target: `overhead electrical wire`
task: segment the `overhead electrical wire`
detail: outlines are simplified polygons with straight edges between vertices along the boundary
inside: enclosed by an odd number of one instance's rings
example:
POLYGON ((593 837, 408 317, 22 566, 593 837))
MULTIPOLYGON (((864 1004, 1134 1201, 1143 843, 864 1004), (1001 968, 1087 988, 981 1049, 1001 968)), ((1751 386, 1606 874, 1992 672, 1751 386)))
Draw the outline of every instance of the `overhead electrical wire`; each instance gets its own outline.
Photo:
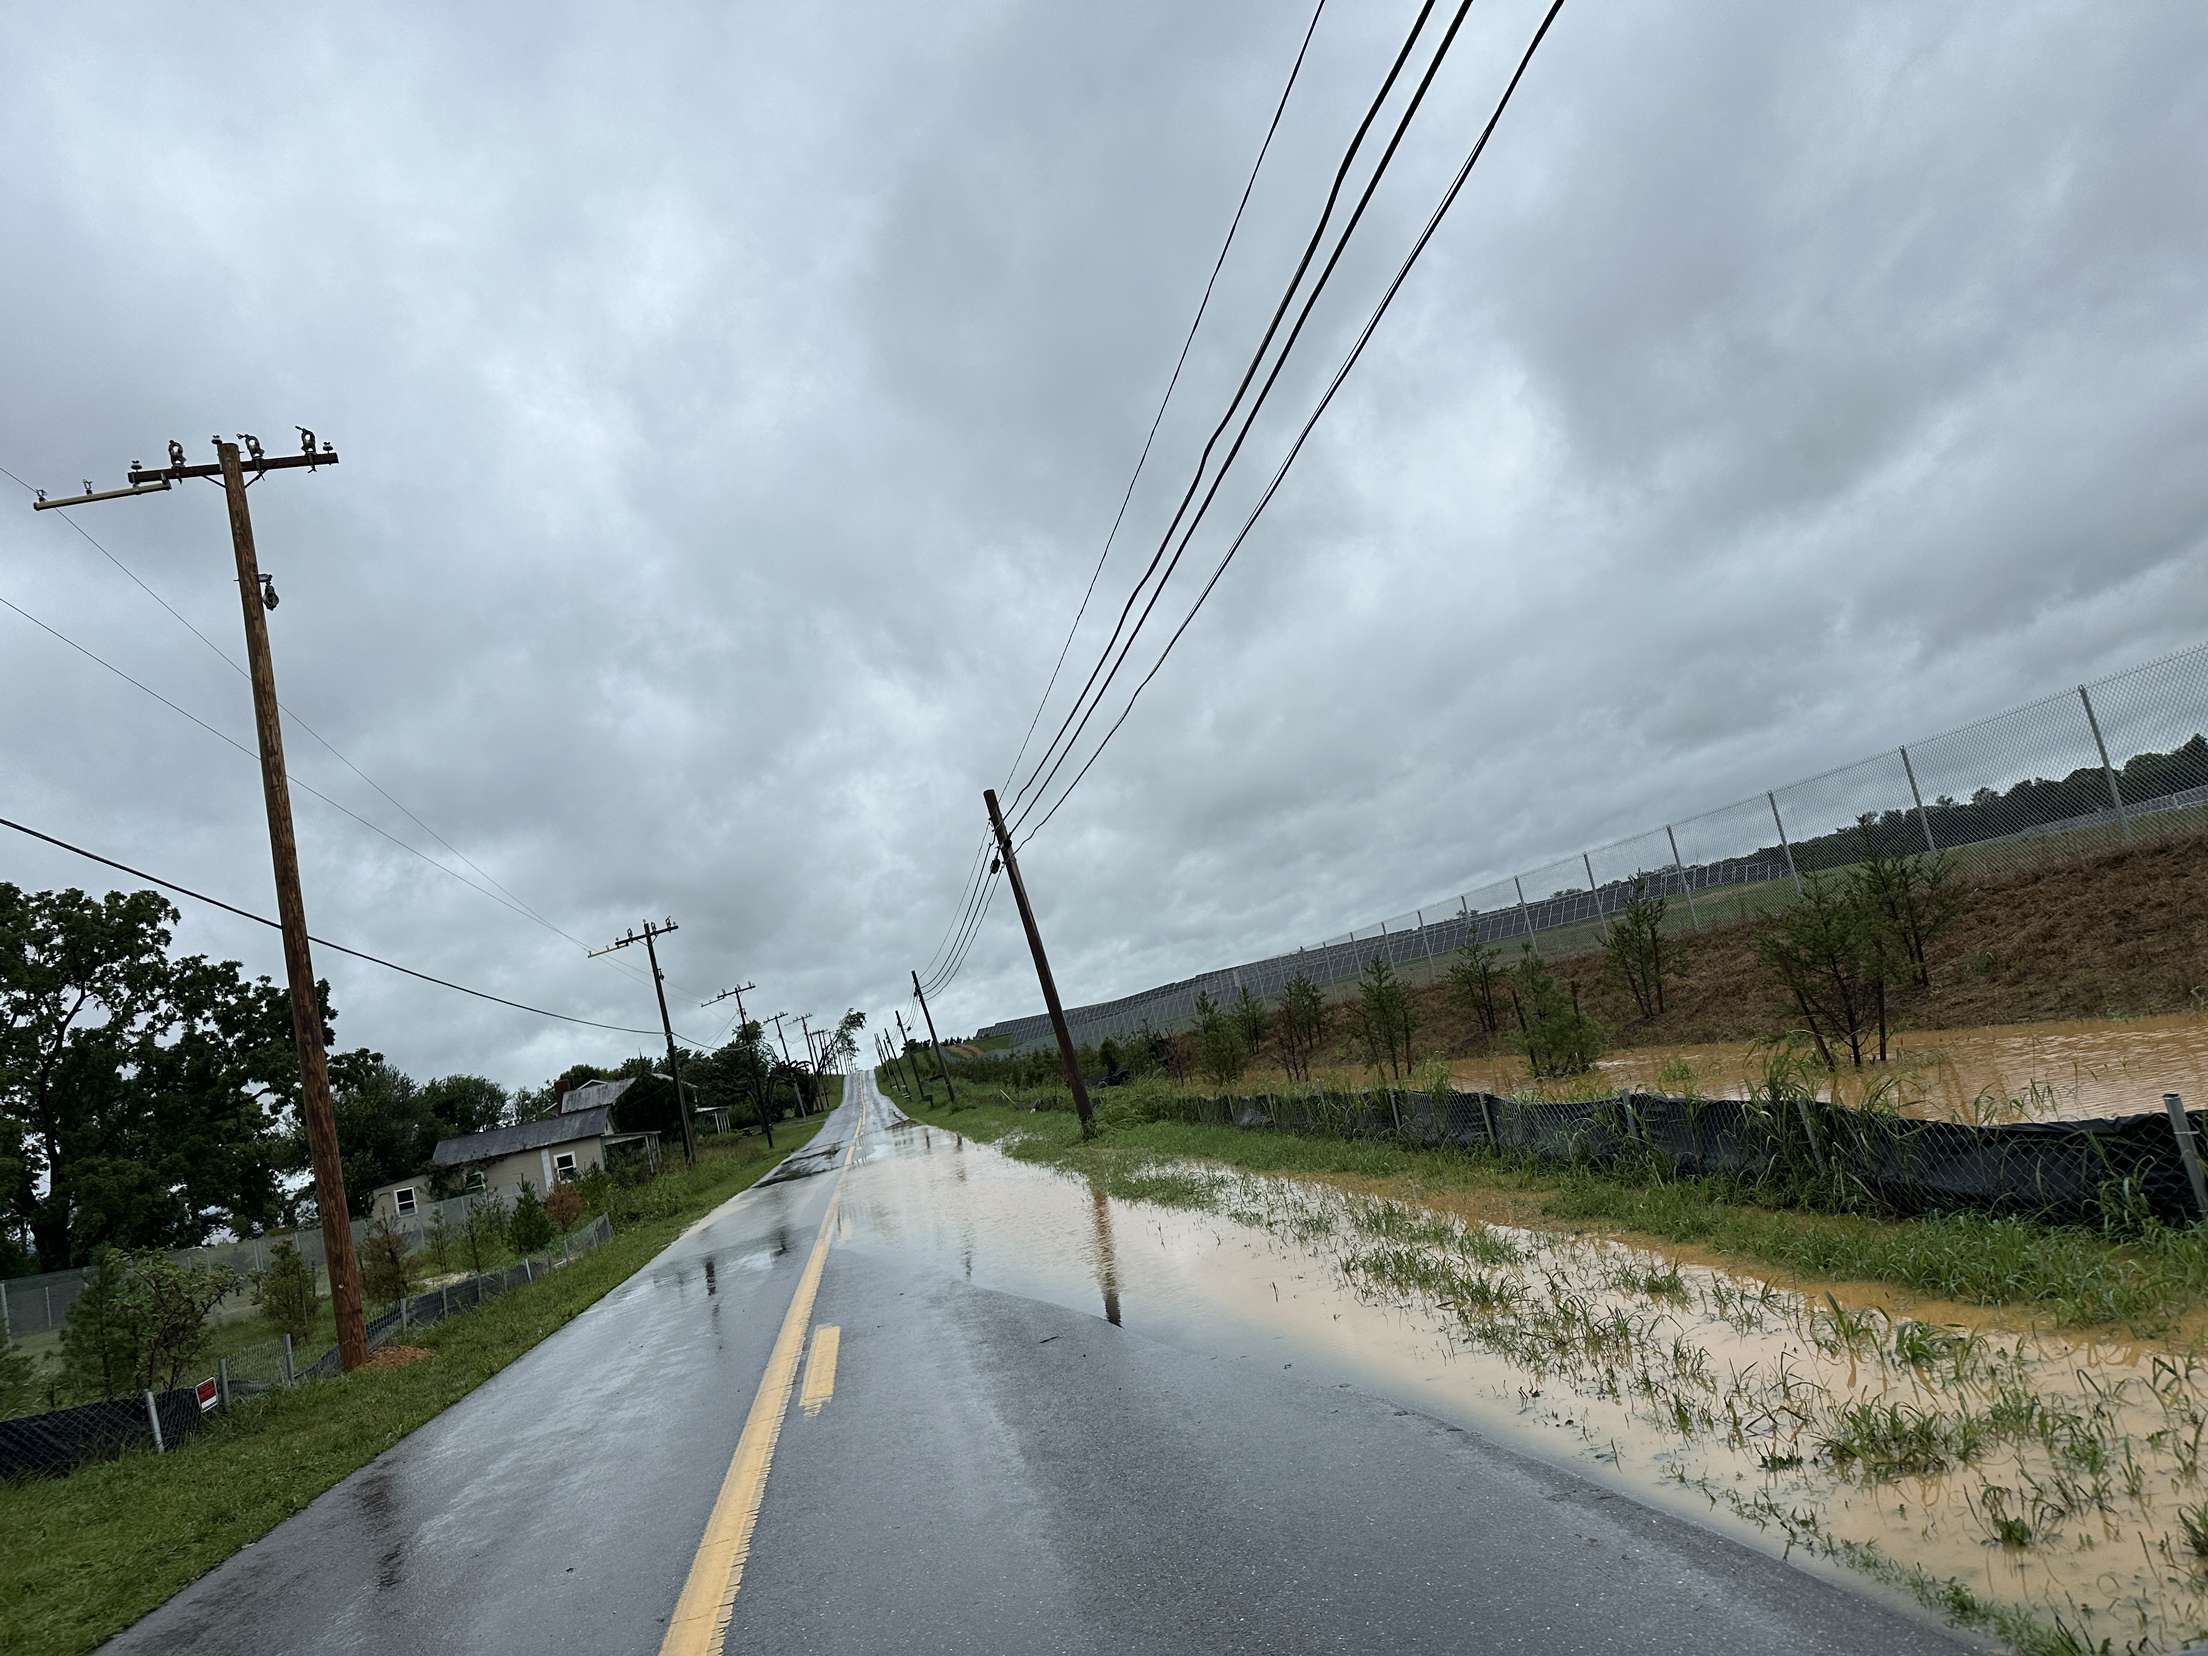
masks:
MULTIPOLYGON (((286 780, 334 806, 434 868, 489 897, 591 955, 590 945, 550 920, 492 876, 388 790, 293 709, 279 702, 282 717, 314 740, 493 889, 485 890, 420 850, 291 776, 286 766, 286 780)), ((198 627, 65 509, 56 515, 225 664, 250 682, 248 670, 198 627)), ((18 607, 16 611, 112 671, 121 672, 18 607)), ((221 733, 136 680, 131 682, 216 735, 221 733)), ((623 962, 608 962, 617 971, 643 985, 650 980, 623 962)), ((10 468, 0 465, 0 473, 34 495, 38 492, 10 468)))
MULTIPOLYGON (((318 947, 384 968, 428 984, 521 1011, 575 1025, 626 1034, 662 1036, 662 1029, 620 1025, 584 1018, 525 1003, 443 978, 310 933, 308 940, 318 947)), ((178 895, 274 930, 282 930, 279 922, 163 877, 113 859, 56 836, 5 817, 0 817, 0 826, 178 895)), ((711 1049, 693 1038, 678 1032, 675 1038, 702 1051, 711 1049)))
POLYGON ((931 992, 949 983, 959 967, 986 910, 988 895, 998 871, 992 858, 992 865, 987 872, 984 884, 975 888, 971 900, 961 915, 956 941, 950 954, 929 977, 924 987, 931 992))
POLYGON ((1052 781, 1074 753, 1082 733, 1097 712, 1209 512, 1336 269, 1448 53, 1473 0, 1461 0, 1454 15, 1339 237, 1320 275, 1307 294, 1291 330, 1195 515, 1189 518, 1171 558, 1080 720, 1012 827, 1016 831, 1038 809, 1052 781))
POLYGON ((976 941, 998 886, 993 877, 983 896, 960 950, 935 983, 929 984, 929 992, 934 993, 955 981, 976 941))
POLYGON ((1022 838, 1023 846, 1047 825, 1093 766, 1184 633, 1265 510, 1315 426, 1354 367, 1386 310, 1457 198, 1565 0, 1552 0, 1490 117, 1330 383, 1189 610, 1094 751, 1044 815, 1022 838))
POLYGON ((1041 697, 1002 786, 1009 789, 1052 693, 1118 533, 1185 365, 1290 97, 1299 76, 1327 0, 1318 0, 1258 151, 1160 401, 1102 549, 1041 697))
POLYGON ((961 897, 953 912, 953 916, 936 948, 920 968, 920 975, 927 978, 947 955, 952 937, 962 923, 965 911, 971 900, 989 844, 990 836, 985 833, 977 848, 961 887, 961 897))
POLYGON ((1020 806, 1066 737, 1111 655, 1143 590, 1156 570, 1200 487, 1220 439, 1224 436, 1265 357, 1323 239, 1360 148, 1394 87, 1432 11, 1436 0, 1424 0, 1392 64, 1342 155, 1320 215, 1223 415, 1208 437, 1188 485, 1149 562, 1135 584, 1094 667, 1048 745, 1006 806, 1007 815, 1020 806))

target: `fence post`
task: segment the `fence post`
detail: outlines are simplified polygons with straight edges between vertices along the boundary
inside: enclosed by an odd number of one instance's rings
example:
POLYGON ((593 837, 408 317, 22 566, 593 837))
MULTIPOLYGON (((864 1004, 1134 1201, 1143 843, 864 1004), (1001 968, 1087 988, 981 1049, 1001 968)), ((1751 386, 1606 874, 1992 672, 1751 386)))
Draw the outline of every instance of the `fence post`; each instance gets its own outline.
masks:
POLYGON ((282 1377, 284 1384, 288 1386, 296 1383, 296 1374, 294 1363, 292 1336, 287 1332, 282 1335, 282 1377))
POLYGON ((1605 916, 1599 890, 1592 870, 1590 853, 1583 851, 1583 863, 1589 882, 1591 898, 1593 902, 1597 920, 1601 923, 1606 937, 1609 929, 1607 917, 1605 916))
POLYGON ((1481 1115, 1490 1147, 1499 1150, 1500 1146, 1497 1137, 1488 1096, 1483 1089, 1477 1096, 1481 1115))
POLYGON ((1690 915, 1690 921, 1694 930, 1701 930, 1698 913, 1693 896, 1691 879, 1682 862, 1677 845, 1675 831, 1672 825, 1667 824, 1666 832, 1673 858, 1673 866, 1682 874, 1682 884, 1690 915))
POLYGON ((1424 957, 1429 966, 1432 961, 1432 950, 1430 937, 1427 933, 1422 908, 1414 911, 1424 951, 1424 957))
POLYGON ((156 1453, 165 1453, 165 1445, 154 1391, 147 1389, 143 1395, 156 1453))
POLYGON ((1539 959, 1539 951, 1530 914, 1523 891, 1521 877, 1514 875, 1513 880, 1528 948, 1539 959))
POLYGON ((1389 1099, 1393 1129, 1396 1137, 1400 1139, 1402 1132, 1402 1122, 1394 1090, 1390 1088, 1389 1099))
POLYGON ((529 1258, 525 1255, 522 1262, 524 1266, 525 1278, 525 1284, 533 1281, 533 1270, 529 1258))
POLYGON ((1775 793, 1767 790, 1767 798, 1784 851, 1789 872, 1799 898, 1801 892, 1801 880, 1775 799, 1775 793))
POLYGON ((1632 1142, 1643 1142, 1630 1089, 1621 1089, 1619 1100, 1628 1138, 1632 1142))
POLYGON ((1813 1160, 1819 1173, 1823 1175, 1827 1170, 1826 1156, 1814 1120, 1808 1099, 1797 1094, 1795 1101, 1798 1116, 1804 1128, 1811 1150, 1813 1160))
POLYGON ((2134 836, 2116 775, 2111 766, 2108 753, 2093 705, 2086 687, 2080 684, 2078 691, 2098 753, 2114 810, 2119 822, 2125 844, 2133 844, 2134 836))
POLYGON ((217 1388, 218 1406, 226 1411, 230 1404, 230 1390, 227 1366, 227 1356, 218 1357, 217 1388))
POLYGON ((1936 855, 1938 850, 1911 761, 1905 745, 1898 749, 1911 790, 1914 804, 1919 818, 1927 852, 1936 855))
POLYGON ((2203 1219, 2208 1219, 2208 1178, 2204 1175, 2193 1128, 2180 1095, 2174 1092, 2163 1095, 2163 1101, 2191 1187, 2197 1211, 2203 1219))
POLYGON ((0 1278, 0 1337, 9 1341, 13 1340, 12 1317, 9 1309, 7 1287, 5 1280, 0 1278))

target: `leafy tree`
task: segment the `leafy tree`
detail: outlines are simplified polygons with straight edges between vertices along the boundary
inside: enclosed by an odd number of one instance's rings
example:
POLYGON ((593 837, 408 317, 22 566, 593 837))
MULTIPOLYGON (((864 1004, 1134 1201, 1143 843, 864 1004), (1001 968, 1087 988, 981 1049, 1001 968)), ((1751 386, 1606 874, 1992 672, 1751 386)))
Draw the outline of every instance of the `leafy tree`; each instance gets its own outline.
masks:
POLYGON ((363 1291, 370 1302, 387 1306, 395 1305, 412 1291, 417 1277, 414 1261, 407 1251, 404 1240, 387 1221, 379 1221, 369 1234, 360 1250, 360 1268, 363 1291))
POLYGON ((1246 983, 1240 986, 1238 998, 1227 1013, 1249 1055, 1260 1051, 1270 1024, 1270 1016, 1263 1002, 1253 995, 1246 983))
POLYGON ((564 1233, 573 1227, 581 1218, 585 1209, 584 1198, 571 1181, 555 1185, 544 1200, 544 1209, 548 1218, 560 1233, 564 1233))
POLYGON ((1309 1081, 1311 1061, 1325 1035, 1326 1005, 1320 989, 1306 973, 1299 972, 1284 988, 1275 1027, 1276 1045, 1284 1069, 1292 1080, 1309 1081))
POLYGON ((1758 924, 1757 949, 1828 1068, 1836 1068, 1835 1046, 1845 1042, 1854 1066, 1863 1064, 1865 1038, 1875 1027, 1878 1059, 1884 1062, 1887 1043, 1886 994, 1895 959, 1882 916, 1857 882, 1828 873, 1804 876, 1800 900, 1765 915, 1758 924))
POLYGON ((423 1235, 423 1251, 433 1268, 440 1273, 450 1271, 458 1238, 456 1229, 451 1223, 443 1206, 433 1208, 430 1222, 423 1235))
POLYGON ((554 1225, 533 1185, 524 1180, 507 1221, 508 1239, 517 1253, 526 1255, 542 1249, 552 1241, 556 1233, 554 1225))
POLYGON ((1391 1078, 1400 1079, 1412 1068, 1411 1038, 1417 1021, 1410 997, 1384 955, 1377 952, 1370 957, 1358 980, 1359 997, 1352 1011, 1356 1032, 1366 1051, 1368 1061, 1376 1071, 1385 1066, 1391 1078))
POLYGON ((1194 1003, 1198 1021, 1198 1046, 1201 1066, 1206 1077, 1219 1086, 1230 1086, 1246 1072, 1250 1051, 1235 1020, 1220 1010, 1207 993, 1199 992, 1194 1003))
POLYGON ((498 1204, 485 1195, 467 1201, 460 1231, 460 1241, 467 1254, 472 1272, 479 1274, 484 1270, 486 1250, 503 1235, 506 1227, 506 1218, 498 1204))
POLYGON ((830 1037, 829 1048, 832 1056, 839 1056, 847 1061, 856 1058, 858 1051, 857 1033, 866 1025, 865 1013, 850 1008, 841 1018, 834 1034, 830 1037))
POLYGON ((82 1290, 69 1307, 61 1338, 63 1365, 70 1390, 82 1395, 112 1397, 128 1391, 135 1368, 135 1340, 124 1308, 123 1259, 120 1249, 105 1246, 97 1252, 82 1290))
POLYGON ((5 1329, 0 1329, 0 1420, 30 1411, 38 1391, 36 1366, 28 1355, 17 1348, 5 1329))
POLYGON ((1862 856, 1847 872, 1857 901, 1877 918, 1890 948, 1905 958, 1918 988, 1929 988, 1928 950, 1959 912, 1962 894, 1954 875, 1953 859, 1944 854, 1908 854, 1893 848, 1891 837, 1877 833, 1872 816, 1864 815, 1857 824, 1862 856))
POLYGON ((166 1390, 177 1386, 204 1350, 208 1339, 207 1318, 216 1304, 239 1285, 236 1274, 220 1267, 181 1265, 156 1249, 131 1250, 101 1249, 92 1280, 72 1308, 63 1333, 64 1360, 71 1380, 79 1390, 111 1396, 142 1389, 166 1390))
POLYGON ((1575 986, 1567 986, 1529 946, 1523 948, 1519 964, 1513 969, 1510 989, 1522 1045, 1532 1073, 1538 1077, 1558 1077, 1587 1073, 1605 1048, 1599 1027, 1581 1011, 1575 986))
POLYGON ((1127 1069, 1127 1063, 1115 1040, 1107 1036, 1098 1046, 1096 1056, 1098 1065, 1108 1084, 1127 1069))
POLYGON ((1452 994, 1462 1008, 1477 1019, 1481 1032, 1491 1037, 1499 1032, 1497 996, 1501 975, 1498 952, 1493 946, 1474 939, 1459 949, 1448 970, 1448 979, 1452 994))
POLYGON ((253 1300, 278 1334, 289 1334, 295 1342, 305 1341, 319 1322, 320 1307, 315 1270, 290 1242, 277 1242, 271 1250, 268 1263, 254 1279, 253 1300))
POLYGON ((1620 912, 1614 915, 1604 947, 1610 972, 1631 995, 1644 1021, 1656 1018, 1665 1011, 1664 984, 1667 948, 1662 931, 1667 905, 1665 897, 1650 892, 1645 876, 1634 877, 1630 897, 1620 912))
POLYGON ((297 1079, 288 997, 265 979, 247 980, 237 965, 167 954, 176 912, 158 893, 28 892, 0 882, 0 1171, 0 1223, 30 1231, 42 1270, 59 1270, 86 1261, 100 1245, 195 1246, 223 1228, 250 1233, 281 1217, 287 1149, 277 1123, 295 1102, 297 1079))

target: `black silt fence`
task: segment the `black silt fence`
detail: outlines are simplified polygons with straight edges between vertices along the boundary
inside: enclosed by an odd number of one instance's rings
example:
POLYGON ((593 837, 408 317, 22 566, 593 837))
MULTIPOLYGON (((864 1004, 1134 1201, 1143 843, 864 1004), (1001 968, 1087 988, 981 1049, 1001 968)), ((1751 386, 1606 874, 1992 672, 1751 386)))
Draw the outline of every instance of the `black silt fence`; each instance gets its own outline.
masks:
MULTIPOLYGON (((1185 1113, 1199 1122, 1345 1138, 1387 1138, 1414 1145, 1484 1148, 1557 1162, 1616 1163, 1652 1157, 1681 1173, 1765 1181, 1778 1176, 1812 1176, 1861 1191, 1886 1208, 1903 1213, 1962 1212, 2029 1215, 2054 1221, 2099 1224, 2116 1208, 2126 1220, 2145 1214, 2175 1225, 2200 1220, 2171 1120, 2163 1113, 2051 1123, 1972 1125, 1862 1112, 1822 1102, 1681 1099, 1634 1091, 1570 1104, 1520 1100, 1487 1093, 1375 1092, 1190 1100, 1185 1113)), ((2193 1111, 2186 1116, 2197 1136, 2208 1119, 2193 1111)))
MULTIPOLYGON (((154 1446, 153 1430, 144 1393, 127 1397, 103 1400, 33 1415, 0 1420, 0 1479, 62 1475, 84 1463, 154 1446)), ((206 1421, 193 1388, 183 1387, 154 1394, 153 1403, 159 1415, 163 1442, 170 1449, 200 1430, 206 1421)))

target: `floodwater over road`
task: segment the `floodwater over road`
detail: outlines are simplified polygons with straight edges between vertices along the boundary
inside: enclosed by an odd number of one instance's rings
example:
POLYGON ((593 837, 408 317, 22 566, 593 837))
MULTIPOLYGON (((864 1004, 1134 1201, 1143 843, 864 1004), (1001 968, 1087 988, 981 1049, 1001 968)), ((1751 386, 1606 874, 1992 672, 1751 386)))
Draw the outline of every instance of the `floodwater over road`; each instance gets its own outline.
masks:
MULTIPOLYGON (((1965 1121, 2082 1119, 2158 1111, 2164 1093, 2180 1093, 2193 1108, 2208 1107, 2208 1016, 2184 1014, 2137 1019, 2057 1021, 2020 1025, 1896 1032, 1889 1040, 1889 1063, 1844 1068, 1821 1091, 1853 1104, 1888 1084, 1903 1114, 1965 1121)), ((1765 1067, 1768 1049, 1752 1043, 1702 1043, 1624 1049, 1597 1061, 1594 1091, 1631 1087, 1676 1094, 1691 1088, 1704 1097, 1743 1097, 1765 1067)), ((1529 1085, 1523 1060, 1507 1057, 1454 1060, 1450 1069, 1456 1086, 1523 1094, 1529 1085)))
POLYGON ((1081 1308, 1133 1331, 1261 1372, 1293 1367, 1539 1453, 1798 1557, 1867 1565, 1890 1582, 1914 1569, 1996 1612, 2022 1610, 2096 1640, 2170 1647, 2208 1627, 2208 1502, 2199 1485, 2208 1367, 2184 1352, 2007 1330, 1960 1308, 1820 1296, 1601 1240, 1471 1224, 1435 1210, 1292 1182, 1161 1163, 1135 1185, 1160 1200, 1125 1200, 934 1128, 908 1128, 895 1164, 855 1165, 836 1224, 838 1248, 931 1259, 979 1285, 1081 1308))

